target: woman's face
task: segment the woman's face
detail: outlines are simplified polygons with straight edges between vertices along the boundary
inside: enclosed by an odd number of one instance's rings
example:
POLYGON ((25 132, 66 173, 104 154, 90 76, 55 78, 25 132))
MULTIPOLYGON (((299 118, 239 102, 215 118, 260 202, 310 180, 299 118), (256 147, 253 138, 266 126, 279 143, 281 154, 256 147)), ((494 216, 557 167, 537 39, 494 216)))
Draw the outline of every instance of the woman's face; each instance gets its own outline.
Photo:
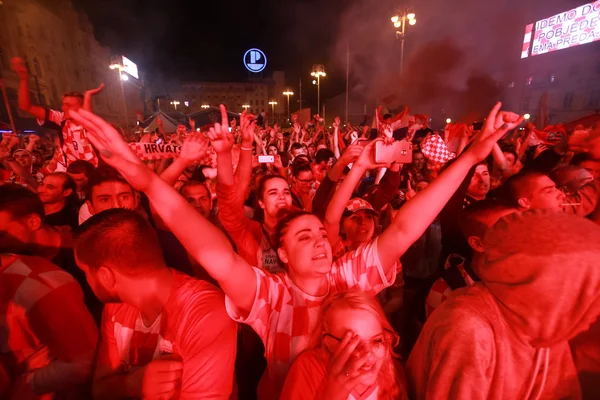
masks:
MULTIPOLYGON (((376 315, 366 310, 339 307, 331 309, 328 315, 328 324, 330 332, 325 332, 337 338, 343 338, 348 331, 360 337, 360 343, 352 356, 358 358, 367 353, 370 353, 366 359, 365 363, 360 369, 361 374, 359 383, 363 386, 368 387, 376 383, 382 366, 384 362, 390 355, 389 346, 386 339, 387 336, 376 315)), ((328 336, 324 336, 324 344, 334 353, 339 345, 339 341, 328 336)))
POLYGON ((413 159, 412 164, 415 170, 421 171, 423 168, 425 164, 425 159, 423 154, 419 152, 415 152, 417 153, 413 153, 413 159))
POLYGON ((269 180, 265 183, 263 195, 259 202, 260 207, 264 209, 265 214, 270 216, 275 217, 278 211, 283 208, 290 208, 292 204, 292 198, 288 183, 284 179, 278 178, 274 178, 269 180))
POLYGON ((278 150, 277 147, 273 146, 269 146, 268 149, 268 155, 270 155, 274 156, 278 154, 278 150))
POLYGON ((304 278, 308 278, 325 275, 330 272, 332 263, 332 251, 328 240, 326 231, 320 220, 315 215, 305 215, 295 219, 287 226, 287 230, 282 239, 282 247, 278 250, 281 260, 288 265, 290 275, 304 278))
POLYGON ((357 243, 361 244, 366 243, 372 238, 375 230, 375 218, 373 214, 365 210, 361 210, 354 213, 343 220, 342 224, 342 228, 347 240, 352 243, 357 243))

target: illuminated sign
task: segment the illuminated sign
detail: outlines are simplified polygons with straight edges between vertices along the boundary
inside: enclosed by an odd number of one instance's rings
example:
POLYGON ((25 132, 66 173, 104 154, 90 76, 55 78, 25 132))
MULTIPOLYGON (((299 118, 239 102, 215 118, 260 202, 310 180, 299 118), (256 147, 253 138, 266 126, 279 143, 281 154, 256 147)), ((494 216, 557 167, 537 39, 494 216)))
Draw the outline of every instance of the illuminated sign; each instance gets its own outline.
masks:
POLYGON ((257 73, 263 71, 266 67, 267 63, 267 59, 265 54, 261 50, 254 48, 247 50, 244 56, 244 64, 247 70, 253 73, 257 73))
POLYGON ((530 50, 527 41, 527 30, 523 47, 522 59, 528 56, 523 53, 531 51, 531 56, 535 56, 584 44, 600 40, 600 0, 598 0, 561 13, 545 19, 537 21, 533 30, 533 40, 530 40, 530 50))
POLYGON ((122 59, 123 71, 135 78, 139 80, 139 77, 137 65, 130 60, 124 56, 122 56, 122 59))

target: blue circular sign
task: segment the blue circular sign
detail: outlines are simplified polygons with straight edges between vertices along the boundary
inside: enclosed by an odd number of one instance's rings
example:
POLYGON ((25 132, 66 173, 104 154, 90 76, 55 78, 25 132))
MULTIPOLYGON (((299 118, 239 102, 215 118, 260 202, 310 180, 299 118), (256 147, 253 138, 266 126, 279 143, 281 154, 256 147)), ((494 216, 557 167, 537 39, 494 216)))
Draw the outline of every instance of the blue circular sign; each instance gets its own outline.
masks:
POLYGON ((244 55, 244 64, 247 70, 253 73, 258 73, 264 70, 267 64, 267 60, 266 56, 264 52, 256 48, 253 48, 246 51, 244 55))

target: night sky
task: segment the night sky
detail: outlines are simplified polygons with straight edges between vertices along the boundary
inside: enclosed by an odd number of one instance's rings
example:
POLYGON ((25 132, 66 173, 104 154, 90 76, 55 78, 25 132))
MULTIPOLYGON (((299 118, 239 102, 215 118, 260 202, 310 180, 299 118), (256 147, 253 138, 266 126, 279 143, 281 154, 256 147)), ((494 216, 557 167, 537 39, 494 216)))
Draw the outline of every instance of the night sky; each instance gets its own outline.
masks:
POLYGON ((285 70, 287 84, 296 89, 299 77, 309 87, 311 64, 320 63, 325 65, 328 75, 322 86, 323 97, 344 93, 345 83, 345 52, 349 47, 351 55, 351 85, 377 96, 402 93, 406 89, 395 82, 399 64, 399 48, 390 19, 399 7, 412 4, 418 23, 407 31, 405 65, 406 76, 412 83, 413 99, 424 92, 432 97, 467 88, 470 76, 475 73, 502 82, 505 72, 517 68, 524 27, 528 23, 585 3, 585 0, 511 0, 494 2, 477 0, 422 0, 410 3, 393 0, 266 0, 244 1, 204 0, 74 0, 89 16, 99 41, 136 62, 143 71, 163 73, 167 79, 194 80, 232 80, 248 78, 241 58, 248 48, 257 47, 266 52, 269 63, 264 75, 269 75, 275 70, 285 70))

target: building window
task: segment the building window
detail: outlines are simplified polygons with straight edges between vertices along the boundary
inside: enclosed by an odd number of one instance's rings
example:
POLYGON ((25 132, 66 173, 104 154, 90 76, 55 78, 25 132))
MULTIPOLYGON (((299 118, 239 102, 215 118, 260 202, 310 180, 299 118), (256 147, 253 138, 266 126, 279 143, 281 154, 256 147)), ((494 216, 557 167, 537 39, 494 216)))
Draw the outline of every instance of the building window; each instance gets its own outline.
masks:
POLYGON ((264 107, 265 103, 264 98, 261 102, 261 106, 262 104, 264 107))
POLYGON ((42 70, 39 61, 37 57, 34 57, 33 62, 36 75, 40 77, 43 77, 42 70))
POLYGON ((563 101, 563 108, 568 109, 569 109, 572 107, 573 97, 573 92, 566 92, 563 101))
POLYGON ((52 65, 50 56, 46 55, 45 54, 45 59, 46 67, 49 72, 52 72, 52 65))
POLYGON ((600 106, 600 89, 594 89, 591 94, 589 101, 589 106, 592 107, 596 107, 600 106))

